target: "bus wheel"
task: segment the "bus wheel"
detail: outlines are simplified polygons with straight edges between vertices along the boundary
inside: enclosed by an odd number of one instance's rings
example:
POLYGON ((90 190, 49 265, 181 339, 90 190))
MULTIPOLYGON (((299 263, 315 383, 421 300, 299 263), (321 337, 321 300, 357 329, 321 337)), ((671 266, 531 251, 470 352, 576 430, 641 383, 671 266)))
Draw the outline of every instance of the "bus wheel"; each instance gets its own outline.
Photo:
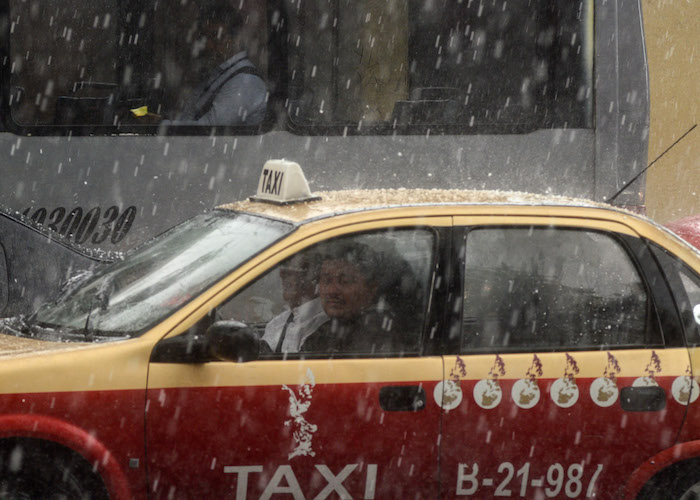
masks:
POLYGON ((14 438, 0 441, 0 498, 16 500, 43 499, 57 500, 61 499, 108 500, 109 496, 103 482, 93 471, 89 463, 81 456, 57 444, 36 439, 14 438))

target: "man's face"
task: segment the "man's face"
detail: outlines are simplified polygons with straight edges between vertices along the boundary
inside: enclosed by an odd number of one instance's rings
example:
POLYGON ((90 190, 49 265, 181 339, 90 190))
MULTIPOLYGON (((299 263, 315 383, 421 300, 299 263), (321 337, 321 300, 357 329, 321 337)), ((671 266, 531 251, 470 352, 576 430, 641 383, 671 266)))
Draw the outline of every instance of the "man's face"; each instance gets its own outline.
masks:
POLYGON ((369 281, 358 266, 351 262, 340 259, 324 260, 321 269, 319 284, 322 305, 328 317, 347 320, 358 317, 364 309, 374 302, 376 286, 369 281))
POLYGON ((282 267, 280 270, 280 275, 282 286, 283 297, 290 307, 294 308, 313 298, 315 293, 315 284, 309 271, 300 269, 294 269, 282 267))
POLYGON ((226 26, 216 19, 205 19, 202 23, 200 30, 200 35, 205 41, 204 49, 205 53, 208 57, 213 57, 217 59, 230 56, 231 44, 230 36, 226 26))

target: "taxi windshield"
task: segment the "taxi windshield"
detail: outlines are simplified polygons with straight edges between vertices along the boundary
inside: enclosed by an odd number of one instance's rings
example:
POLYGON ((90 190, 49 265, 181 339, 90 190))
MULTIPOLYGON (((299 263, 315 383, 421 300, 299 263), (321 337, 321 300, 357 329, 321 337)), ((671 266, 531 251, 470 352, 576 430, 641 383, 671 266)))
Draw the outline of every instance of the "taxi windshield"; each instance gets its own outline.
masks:
POLYGON ((250 215, 216 210, 196 217, 174 228, 128 255, 125 259, 108 266, 63 295, 56 301, 43 306, 28 319, 28 326, 32 336, 62 340, 110 340, 137 336, 163 319, 244 262, 292 230, 293 226, 287 223, 250 215))

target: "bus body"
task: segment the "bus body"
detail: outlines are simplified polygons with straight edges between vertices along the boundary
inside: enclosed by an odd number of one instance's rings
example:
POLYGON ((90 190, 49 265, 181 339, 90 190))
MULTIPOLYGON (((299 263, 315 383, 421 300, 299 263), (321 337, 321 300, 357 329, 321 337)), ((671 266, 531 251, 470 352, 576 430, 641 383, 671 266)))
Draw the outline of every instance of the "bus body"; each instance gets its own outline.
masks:
MULTIPOLYGON (((302 164, 314 190, 358 187, 425 187, 517 190, 606 200, 646 166, 649 122, 649 89, 640 0, 517 1, 497 0, 317 0, 221 1, 238 14, 235 37, 267 84, 266 117, 261 123, 200 125, 178 120, 178 111, 217 62, 206 54, 202 26, 217 15, 208 3, 119 0, 45 2, 37 0, 1 0, 0 9, 2 92, 0 99, 0 204, 54 229, 78 245, 124 251, 213 205, 242 198, 254 190, 262 163, 271 158, 285 158, 302 164), (146 120, 130 110, 148 107, 146 120)), ((644 207, 644 177, 614 200, 619 205, 644 207)))

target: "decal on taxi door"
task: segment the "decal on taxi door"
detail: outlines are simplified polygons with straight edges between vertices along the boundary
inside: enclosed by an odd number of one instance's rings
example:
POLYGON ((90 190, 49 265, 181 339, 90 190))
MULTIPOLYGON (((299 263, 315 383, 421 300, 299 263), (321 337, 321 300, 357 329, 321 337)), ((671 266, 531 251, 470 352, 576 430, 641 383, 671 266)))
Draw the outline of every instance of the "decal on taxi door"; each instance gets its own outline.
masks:
POLYGON ((674 398, 679 404, 687 405, 695 402, 700 394, 700 387, 697 381, 693 378, 690 366, 688 366, 685 375, 677 377, 672 384, 671 391, 674 398))
POLYGON ((569 408, 577 402, 579 397, 579 391, 575 377, 580 371, 577 363, 572 356, 566 353, 566 366, 564 376, 555 380, 551 385, 550 394, 554 403, 563 408, 569 408))
POLYGON ((532 363, 526 373, 526 378, 517 380, 514 384, 511 392, 511 396, 516 405, 524 409, 529 409, 535 406, 540 401, 540 389, 537 381, 537 377, 541 377, 543 374, 542 364, 538 356, 534 353, 532 363))
POLYGON ((300 385, 297 393, 286 385, 286 384, 281 387, 289 392, 289 413, 292 418, 286 421, 284 425, 293 427, 293 436, 296 446, 293 451, 289 454, 288 459, 290 460, 298 456, 315 456, 312 446, 313 434, 318 430, 318 426, 307 421, 304 415, 308 410, 311 404, 313 391, 315 385, 315 378, 311 370, 307 368, 305 383, 300 385))
POLYGON ((590 389, 590 394, 591 398, 598 406, 606 408, 611 406, 617 401, 619 394, 619 390, 617 386, 617 375, 620 373, 621 369, 617 360, 609 351, 607 354, 607 364, 605 368, 603 376, 593 380, 590 389))
POLYGON ((476 383, 473 392, 474 399, 478 405, 485 409, 490 409, 494 408, 500 404, 502 397, 502 391, 499 382, 499 376, 506 376, 505 364, 503 360, 500 356, 496 355, 494 363, 489 372, 490 378, 481 380, 476 383))
MULTIPOLYGON (((533 354, 531 363, 524 377, 514 381, 510 391, 510 400, 521 409, 533 409, 542 399, 540 380, 544 373, 541 359, 537 354, 533 354)), ((503 400, 502 380, 507 374, 506 364, 502 356, 496 355, 488 373, 488 378, 476 380, 473 389, 473 399, 479 407, 488 410, 496 408, 503 400)), ((558 406, 565 409, 570 408, 580 401, 581 396, 576 377, 581 372, 577 360, 570 353, 562 353, 565 357, 565 366, 562 376, 551 381, 548 386, 551 400, 558 406)), ((588 390, 590 398, 595 404, 603 408, 611 407, 618 400, 620 392, 617 378, 621 371, 621 366, 615 355, 607 351, 607 361, 602 376, 592 379, 588 390)), ((434 397, 436 404, 446 411, 457 409, 463 400, 461 381, 466 379, 466 365, 461 357, 457 356, 456 366, 452 369, 448 378, 438 383, 435 388, 434 397)), ((700 386, 688 366, 684 374, 676 377, 670 388, 674 399, 679 404, 686 405, 695 402, 700 395, 700 386)), ((632 382, 632 387, 653 387, 659 385, 656 378, 662 371, 661 359, 656 351, 652 350, 642 375, 632 382)))
POLYGON ((437 383, 434 390, 434 398, 438 406, 447 411, 457 408, 461 403, 463 399, 463 394, 460 385, 460 380, 467 375, 465 362, 457 355, 455 365, 451 371, 448 379, 437 383))

